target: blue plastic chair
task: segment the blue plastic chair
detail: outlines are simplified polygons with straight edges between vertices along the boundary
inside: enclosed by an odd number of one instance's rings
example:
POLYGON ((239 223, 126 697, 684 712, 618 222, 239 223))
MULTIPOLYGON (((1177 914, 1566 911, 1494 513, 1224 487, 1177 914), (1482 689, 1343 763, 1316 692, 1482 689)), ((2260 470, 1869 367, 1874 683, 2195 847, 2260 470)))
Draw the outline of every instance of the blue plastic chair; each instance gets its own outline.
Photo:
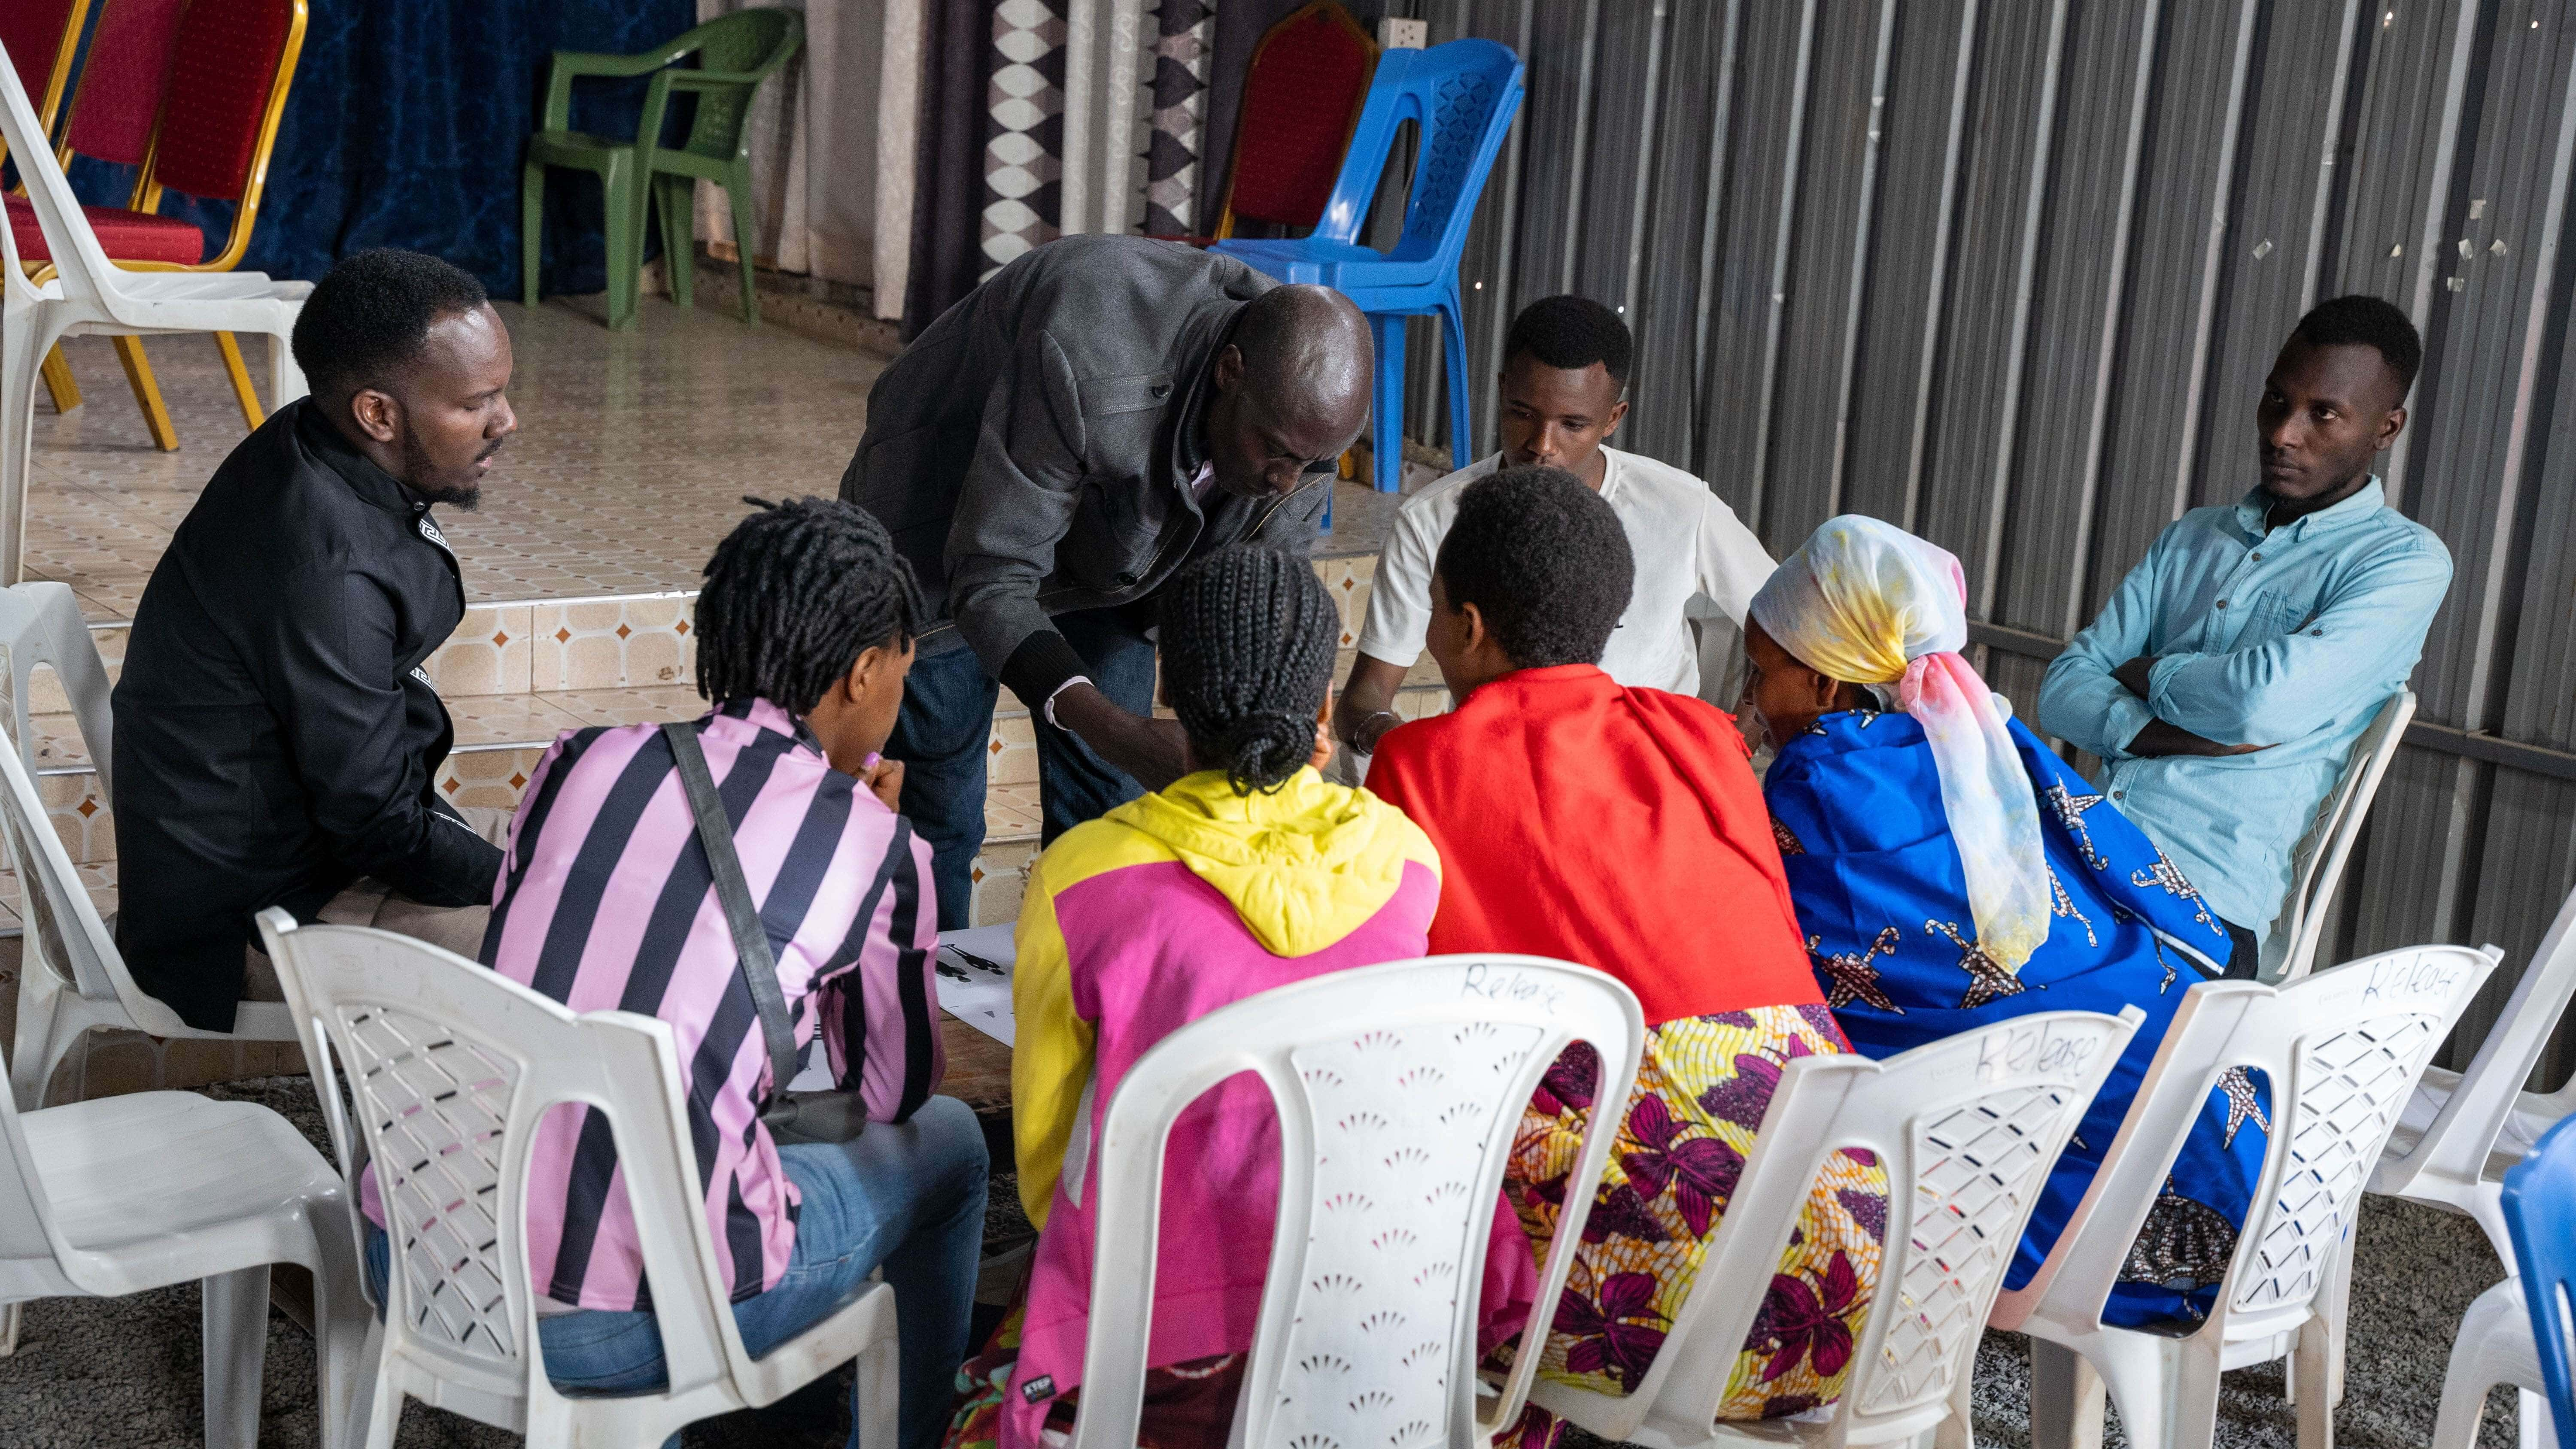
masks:
POLYGON ((2535 1346, 2552 1412, 2558 1445, 2576 1447, 2576 1373, 2571 1372, 2569 1340, 2571 1318, 2561 1294, 2576 1295, 2576 1117, 2569 1117, 2547 1131, 2522 1162, 2505 1173, 2501 1196, 2502 1213, 2513 1243, 2523 1295, 2531 1319, 2535 1346))
POLYGON ((1477 200, 1523 96, 1524 65, 1505 45, 1469 38, 1422 50, 1389 50, 1381 56, 1330 201, 1310 237, 1288 240, 1225 240, 1214 247, 1284 282, 1324 284, 1344 293, 1371 319, 1377 347, 1372 440, 1378 491, 1395 493, 1401 484, 1405 318, 1435 314, 1443 320, 1454 468, 1469 462, 1468 368, 1458 267, 1477 200), (1418 160, 1400 239, 1392 252, 1380 252, 1357 241, 1402 121, 1410 118, 1419 128, 1418 160))

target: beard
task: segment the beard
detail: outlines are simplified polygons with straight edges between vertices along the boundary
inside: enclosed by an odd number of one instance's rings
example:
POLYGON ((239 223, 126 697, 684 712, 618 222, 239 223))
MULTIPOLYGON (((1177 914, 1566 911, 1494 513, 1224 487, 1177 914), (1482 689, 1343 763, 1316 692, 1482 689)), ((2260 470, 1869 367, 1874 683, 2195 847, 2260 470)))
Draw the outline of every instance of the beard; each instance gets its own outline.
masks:
MULTIPOLYGON (((466 512, 477 511, 481 492, 479 482, 469 473, 461 482, 444 479, 417 432, 405 419, 401 434, 403 481, 412 491, 434 503, 445 504, 466 512)), ((499 448, 496 443, 477 458, 489 456, 499 448)))

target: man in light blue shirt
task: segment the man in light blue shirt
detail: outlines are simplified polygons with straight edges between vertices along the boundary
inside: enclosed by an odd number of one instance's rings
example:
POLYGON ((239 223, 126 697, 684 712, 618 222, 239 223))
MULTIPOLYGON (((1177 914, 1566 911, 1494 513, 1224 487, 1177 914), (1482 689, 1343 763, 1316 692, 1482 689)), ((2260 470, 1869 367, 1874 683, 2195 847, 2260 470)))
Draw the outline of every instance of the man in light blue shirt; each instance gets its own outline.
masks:
MULTIPOLYGON (((2041 727, 2104 759, 2103 797, 2145 829, 2178 868, 2165 888, 2199 895, 2235 938, 2228 976, 2250 977, 2291 885, 2292 855, 2372 717, 2407 681, 2452 575, 2451 557, 2437 535, 2388 507, 2371 462, 2405 426, 2404 400, 2422 358, 2417 331, 2393 304, 2354 295, 2323 303, 2299 322, 2269 374, 2255 415, 2262 482, 2234 505, 2191 510, 2163 532, 2095 619, 2050 666, 2039 701, 2041 727)), ((2079 813, 2093 801, 2050 802, 2079 813)))

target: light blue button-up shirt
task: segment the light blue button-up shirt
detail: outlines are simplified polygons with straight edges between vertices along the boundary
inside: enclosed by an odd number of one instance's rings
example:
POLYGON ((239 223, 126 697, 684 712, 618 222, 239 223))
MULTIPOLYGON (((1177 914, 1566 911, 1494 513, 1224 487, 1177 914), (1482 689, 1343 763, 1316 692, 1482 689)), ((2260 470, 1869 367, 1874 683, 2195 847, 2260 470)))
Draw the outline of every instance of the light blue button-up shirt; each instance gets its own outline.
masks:
POLYGON ((2261 936, 2268 934, 2291 885, 2292 855, 2359 738, 2385 700, 2405 686, 2452 575, 2451 557, 2436 534, 2386 506, 2377 477, 2348 499, 2273 530, 2265 526, 2270 497, 2259 486, 2236 505, 2195 509, 2165 529, 2094 620, 2049 667, 2039 702, 2040 726, 2105 760, 2104 793, 2174 860, 2220 916, 2261 936), (2133 757, 2125 747, 2157 718, 2215 742, 2273 746, 2237 757, 2133 757), (2114 681, 2111 671, 2141 654, 2156 656, 2146 700, 2114 681))

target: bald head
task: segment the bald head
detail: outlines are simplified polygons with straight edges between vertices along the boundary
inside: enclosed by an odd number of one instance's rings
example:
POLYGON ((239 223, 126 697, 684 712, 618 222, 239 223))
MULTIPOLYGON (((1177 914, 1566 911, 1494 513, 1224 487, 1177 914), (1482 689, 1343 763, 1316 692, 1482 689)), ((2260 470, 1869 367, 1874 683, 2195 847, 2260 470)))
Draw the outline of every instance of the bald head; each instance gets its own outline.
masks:
POLYGON ((1278 497, 1320 477, 1367 425, 1375 357, 1367 320, 1345 295, 1320 285, 1284 285, 1264 293, 1245 305, 1214 365, 1217 394, 1206 419, 1206 439, 1219 486, 1243 497, 1278 497))

